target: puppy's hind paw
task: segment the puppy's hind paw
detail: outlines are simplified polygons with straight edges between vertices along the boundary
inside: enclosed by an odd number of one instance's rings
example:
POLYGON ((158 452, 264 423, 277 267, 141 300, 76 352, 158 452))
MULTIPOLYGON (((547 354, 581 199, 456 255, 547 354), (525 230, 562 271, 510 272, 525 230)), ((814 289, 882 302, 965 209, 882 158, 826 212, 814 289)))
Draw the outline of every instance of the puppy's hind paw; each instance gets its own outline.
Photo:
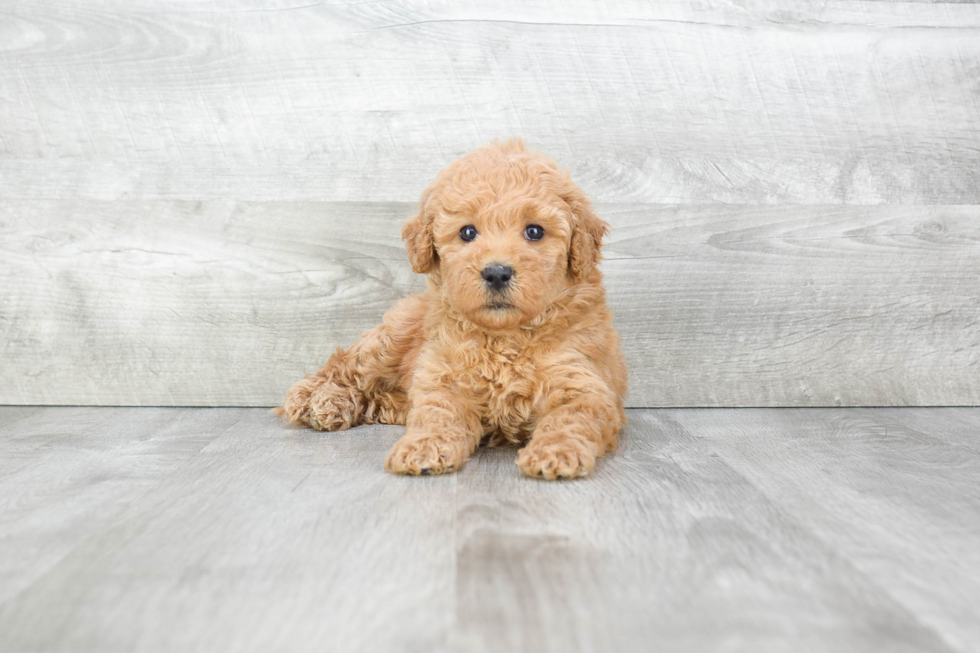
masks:
POLYGON ((308 376, 290 386, 282 407, 274 412, 297 426, 309 426, 309 405, 311 393, 323 380, 312 376, 308 376))
POLYGON ((333 431, 346 430, 359 423, 359 419, 363 409, 355 391, 318 377, 306 377, 292 386, 287 393, 281 412, 283 416, 295 425, 308 426, 320 431, 333 431))
POLYGON ((339 385, 333 382, 325 382, 319 386, 312 392, 309 402, 309 424, 312 428, 323 431, 335 431, 346 430, 359 424, 363 409, 357 392, 339 385))

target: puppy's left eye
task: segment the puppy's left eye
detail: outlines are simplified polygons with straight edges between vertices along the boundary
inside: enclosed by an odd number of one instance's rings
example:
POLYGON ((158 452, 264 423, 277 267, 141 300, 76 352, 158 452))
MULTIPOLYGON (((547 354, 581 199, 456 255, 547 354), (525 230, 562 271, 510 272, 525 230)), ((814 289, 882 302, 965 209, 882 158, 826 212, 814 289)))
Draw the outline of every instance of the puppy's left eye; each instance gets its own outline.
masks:
POLYGON ((542 239, 545 234, 544 229, 538 225, 533 224, 527 226, 524 231, 524 235, 527 240, 534 241, 538 241, 542 239))
POLYGON ((462 228, 459 233, 460 238, 465 242, 471 242, 477 237, 478 233, 476 229, 473 225, 467 225, 462 228))

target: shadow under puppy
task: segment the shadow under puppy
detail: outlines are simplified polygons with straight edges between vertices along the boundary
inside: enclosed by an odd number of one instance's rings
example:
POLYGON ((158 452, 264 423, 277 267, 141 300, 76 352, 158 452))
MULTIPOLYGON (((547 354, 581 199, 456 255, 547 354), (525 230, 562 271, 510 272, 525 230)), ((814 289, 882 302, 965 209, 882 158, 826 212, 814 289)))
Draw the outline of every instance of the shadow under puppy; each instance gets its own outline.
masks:
POLYGON ((384 468, 390 472, 420 475, 446 473, 460 468, 480 444, 524 444, 516 463, 527 475, 549 479, 572 478, 590 473, 597 458, 616 448, 618 432, 625 423, 623 403, 628 375, 598 270, 601 242, 609 226, 594 214, 585 195, 550 158, 526 150, 521 140, 513 140, 476 150, 444 169, 422 195, 419 213, 405 224, 402 234, 414 272, 428 275, 427 291, 398 302, 375 328, 346 350, 338 350, 320 371, 293 384, 279 413, 295 424, 333 432, 368 423, 405 424, 408 430, 388 454, 384 468))

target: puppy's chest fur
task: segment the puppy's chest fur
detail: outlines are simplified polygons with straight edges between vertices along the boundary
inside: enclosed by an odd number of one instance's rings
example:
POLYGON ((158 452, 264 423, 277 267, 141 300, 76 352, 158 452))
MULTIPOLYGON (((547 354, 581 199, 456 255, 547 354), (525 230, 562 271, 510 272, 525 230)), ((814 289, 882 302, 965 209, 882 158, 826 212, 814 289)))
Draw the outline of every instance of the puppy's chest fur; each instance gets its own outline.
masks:
POLYGON ((456 385, 460 392, 476 405, 484 426, 484 433, 490 444, 519 443, 525 441, 534 427, 538 418, 536 407, 545 393, 546 379, 539 363, 542 353, 542 344, 529 337, 480 334, 465 342, 455 353, 454 361, 457 372, 456 385))

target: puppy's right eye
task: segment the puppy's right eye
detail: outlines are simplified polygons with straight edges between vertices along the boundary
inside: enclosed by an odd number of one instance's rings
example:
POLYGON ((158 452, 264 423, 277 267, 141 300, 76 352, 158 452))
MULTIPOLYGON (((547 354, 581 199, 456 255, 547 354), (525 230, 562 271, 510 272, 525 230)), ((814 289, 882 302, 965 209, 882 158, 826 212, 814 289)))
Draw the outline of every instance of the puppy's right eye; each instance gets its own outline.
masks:
POLYGON ((467 225, 462 228, 459 233, 460 238, 465 242, 469 242, 474 240, 477 237, 478 233, 476 229, 473 225, 467 225))

